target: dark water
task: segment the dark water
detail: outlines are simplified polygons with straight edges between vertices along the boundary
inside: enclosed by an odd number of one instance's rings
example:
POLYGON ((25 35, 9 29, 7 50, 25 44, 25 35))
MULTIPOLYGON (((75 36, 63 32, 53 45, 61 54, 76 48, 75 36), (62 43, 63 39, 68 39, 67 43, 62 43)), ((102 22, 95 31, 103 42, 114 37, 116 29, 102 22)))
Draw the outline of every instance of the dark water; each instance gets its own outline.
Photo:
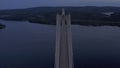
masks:
MULTIPOLYGON (((54 59, 55 41, 55 26, 53 25, 34 24, 33 23, 25 22, 6 21, 2 21, 1 19, 0 23, 6 24, 7 27, 5 29, 1 30, 0 31, 0 68, 54 68, 54 59)), ((120 68, 120 27, 114 27, 106 26, 100 27, 84 26, 74 25, 72 26, 73 40, 74 59, 74 62, 75 68, 120 68)))

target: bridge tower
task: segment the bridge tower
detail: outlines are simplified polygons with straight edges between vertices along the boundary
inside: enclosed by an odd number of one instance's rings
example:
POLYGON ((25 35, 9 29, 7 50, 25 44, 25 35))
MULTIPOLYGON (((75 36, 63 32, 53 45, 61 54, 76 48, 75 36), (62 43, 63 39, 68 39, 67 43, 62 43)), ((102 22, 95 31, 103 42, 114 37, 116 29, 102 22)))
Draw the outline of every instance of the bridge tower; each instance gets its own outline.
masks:
POLYGON ((56 19, 56 43, 55 58, 55 68, 74 68, 73 61, 73 55, 72 44, 72 40, 71 25, 71 15, 70 14, 66 15, 65 12, 64 8, 63 10, 62 8, 62 14, 57 14, 56 19))

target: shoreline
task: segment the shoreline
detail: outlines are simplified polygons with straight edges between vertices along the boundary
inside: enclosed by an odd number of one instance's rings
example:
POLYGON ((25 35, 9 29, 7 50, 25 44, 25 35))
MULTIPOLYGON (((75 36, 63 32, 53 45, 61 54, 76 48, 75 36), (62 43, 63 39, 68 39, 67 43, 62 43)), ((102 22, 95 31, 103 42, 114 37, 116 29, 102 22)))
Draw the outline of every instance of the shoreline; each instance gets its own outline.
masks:
MULTIPOLYGON (((89 26, 116 26, 120 27, 120 22, 107 21, 97 20, 72 20, 72 24, 75 25, 89 26)), ((4 19, 0 19, 0 20, 9 21, 28 21, 30 23, 45 24, 50 25, 56 25, 55 21, 51 21, 49 20, 50 21, 43 20, 45 21, 41 20, 12 20, 14 19, 10 20, 11 19, 8 20, 4 19)), ((5 28, 5 25, 1 24, 0 25, 0 29, 5 28)))
POLYGON ((5 25, 1 24, 0 25, 0 29, 6 28, 5 27, 5 25))
MULTIPOLYGON (((74 25, 78 25, 89 26, 116 26, 120 27, 120 22, 115 22, 109 21, 95 20, 72 20, 72 24, 74 25)), ((46 22, 42 21, 37 21, 33 20, 28 22, 33 23, 45 24, 52 25, 56 25, 56 23, 53 23, 56 21, 50 22, 48 22, 44 21, 46 22)))

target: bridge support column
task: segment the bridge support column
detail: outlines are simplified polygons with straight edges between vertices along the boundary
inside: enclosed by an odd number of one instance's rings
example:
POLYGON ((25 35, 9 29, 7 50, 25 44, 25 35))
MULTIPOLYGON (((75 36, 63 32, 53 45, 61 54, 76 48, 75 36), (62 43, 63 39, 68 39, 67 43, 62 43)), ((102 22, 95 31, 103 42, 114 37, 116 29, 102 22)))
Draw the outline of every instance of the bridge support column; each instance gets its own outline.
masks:
POLYGON ((72 45, 72 41, 71 26, 71 17, 69 13, 69 15, 65 15, 64 8, 61 15, 57 14, 56 19, 56 44, 55 59, 55 68, 73 68, 74 64, 73 66, 73 54, 72 45))

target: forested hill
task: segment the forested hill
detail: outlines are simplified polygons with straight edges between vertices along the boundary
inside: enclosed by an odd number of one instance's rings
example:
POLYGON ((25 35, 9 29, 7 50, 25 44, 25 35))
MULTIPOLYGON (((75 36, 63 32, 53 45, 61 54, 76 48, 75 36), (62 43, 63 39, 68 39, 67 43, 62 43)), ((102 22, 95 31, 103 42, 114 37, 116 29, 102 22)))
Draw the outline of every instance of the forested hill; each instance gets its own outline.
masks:
POLYGON ((15 12, 20 12, 24 11, 28 12, 26 11, 33 12, 40 11, 41 12, 45 12, 43 11, 47 12, 48 11, 49 12, 58 11, 62 9, 63 8, 65 8, 66 11, 77 11, 84 12, 85 11, 86 12, 91 11, 89 12, 93 11, 98 12, 111 11, 117 12, 120 11, 120 7, 113 7, 107 6, 109 7, 105 6, 107 7, 102 7, 90 6, 87 6, 83 7, 37 7, 22 9, 10 9, 6 10, 8 9, 4 10, 0 10, 0 13, 15 12))
POLYGON ((118 24, 116 25, 120 24, 117 22, 120 22, 120 7, 113 7, 107 6, 109 7, 102 7, 90 6, 86 6, 84 7, 36 7, 32 8, 20 9, 2 10, 0 10, 0 19, 8 20, 12 20, 25 21, 23 20, 27 21, 26 20, 31 22, 35 22, 45 24, 55 24, 55 20, 56 16, 57 13, 61 13, 61 9, 64 8, 66 12, 67 13, 71 13, 72 19, 72 23, 75 24, 100 24, 100 23, 104 24, 102 23, 107 24, 105 23, 106 21, 108 25, 108 22, 112 23, 114 22, 118 24))

